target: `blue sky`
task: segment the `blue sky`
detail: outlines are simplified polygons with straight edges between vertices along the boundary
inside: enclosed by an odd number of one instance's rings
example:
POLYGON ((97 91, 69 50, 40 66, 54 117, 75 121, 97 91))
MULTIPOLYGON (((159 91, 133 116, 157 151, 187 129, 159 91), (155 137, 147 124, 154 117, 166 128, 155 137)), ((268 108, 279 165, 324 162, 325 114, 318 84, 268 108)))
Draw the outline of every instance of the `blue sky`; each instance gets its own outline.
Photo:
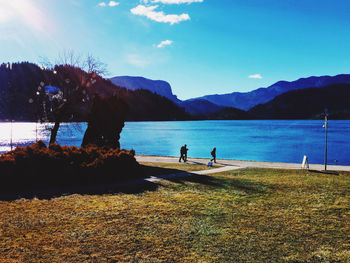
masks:
POLYGON ((0 62, 9 62, 24 61, 39 62, 42 56, 54 61, 64 50, 72 50, 77 54, 91 54, 107 64, 110 73, 108 77, 126 75, 166 80, 172 85, 173 91, 181 99, 185 99, 210 94, 219 94, 237 91, 245 92, 261 87, 266 87, 280 80, 294 80, 301 77, 350 73, 350 2, 343 0, 119 0, 112 1, 105 0, 0 0, 0 62))

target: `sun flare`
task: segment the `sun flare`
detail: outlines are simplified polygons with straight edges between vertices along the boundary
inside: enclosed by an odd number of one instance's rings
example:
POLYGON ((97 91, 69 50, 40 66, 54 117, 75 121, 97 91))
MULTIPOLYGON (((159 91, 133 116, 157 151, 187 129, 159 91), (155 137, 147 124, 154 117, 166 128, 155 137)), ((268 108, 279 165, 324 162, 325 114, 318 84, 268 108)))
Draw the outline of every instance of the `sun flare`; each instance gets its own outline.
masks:
POLYGON ((47 19, 46 13, 38 3, 31 0, 20 0, 10 1, 0 0, 1 9, 0 10, 0 24, 11 23, 15 22, 20 23, 21 26, 28 28, 32 30, 42 31, 46 31, 48 26, 50 25, 49 19, 47 19))

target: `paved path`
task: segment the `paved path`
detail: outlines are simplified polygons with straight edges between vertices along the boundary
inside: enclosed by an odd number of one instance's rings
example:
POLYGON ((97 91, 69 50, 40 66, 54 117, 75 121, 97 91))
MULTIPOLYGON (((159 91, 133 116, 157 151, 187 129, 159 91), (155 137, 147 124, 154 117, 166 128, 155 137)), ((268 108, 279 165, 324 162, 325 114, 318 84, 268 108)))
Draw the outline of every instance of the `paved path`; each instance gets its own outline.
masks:
MULTIPOLYGON (((296 169, 301 169, 301 163, 289 163, 267 162, 251 161, 229 160, 217 160, 217 165, 224 166, 221 168, 208 170, 196 172, 190 172, 197 174, 206 174, 238 169, 250 167, 263 168, 273 168, 296 169), (224 170, 218 170, 222 168, 224 170)), ((147 156, 136 156, 137 162, 149 162, 172 163, 178 163, 178 157, 147 156)), ((350 171, 350 166, 334 165, 328 165, 326 170, 341 171, 350 171)), ((207 164, 211 159, 193 158, 188 158, 188 164, 207 164)), ((324 164, 310 164, 310 170, 324 170, 324 164)))

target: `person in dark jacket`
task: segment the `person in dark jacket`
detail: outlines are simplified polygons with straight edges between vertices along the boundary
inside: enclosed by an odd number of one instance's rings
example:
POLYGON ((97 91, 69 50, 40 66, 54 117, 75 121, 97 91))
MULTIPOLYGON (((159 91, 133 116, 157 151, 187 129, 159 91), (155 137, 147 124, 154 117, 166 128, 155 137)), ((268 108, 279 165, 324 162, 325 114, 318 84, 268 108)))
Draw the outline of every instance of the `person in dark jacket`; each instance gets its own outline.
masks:
POLYGON ((212 159, 210 160, 215 162, 213 163, 216 163, 216 148, 215 146, 211 152, 212 159))
POLYGON ((185 157, 185 162, 187 162, 187 155, 188 149, 186 144, 184 145, 185 157))
POLYGON ((179 161, 180 163, 182 159, 185 163, 187 160, 187 154, 188 148, 187 150, 187 146, 185 143, 185 145, 181 147, 180 152, 180 156, 179 161))

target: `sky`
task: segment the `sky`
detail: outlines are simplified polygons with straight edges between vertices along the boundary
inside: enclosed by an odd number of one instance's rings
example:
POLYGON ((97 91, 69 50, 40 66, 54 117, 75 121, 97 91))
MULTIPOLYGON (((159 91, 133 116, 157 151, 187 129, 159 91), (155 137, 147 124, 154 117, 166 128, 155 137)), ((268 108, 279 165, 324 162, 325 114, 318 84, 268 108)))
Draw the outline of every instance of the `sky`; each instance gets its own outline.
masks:
POLYGON ((54 63, 61 54, 67 51, 83 56, 89 54, 106 63, 110 77, 127 75, 166 80, 171 84, 174 93, 182 100, 210 94, 224 94, 238 91, 245 92, 270 85, 281 80, 291 81, 304 77, 350 73, 350 2, 346 0, 114 0, 0 0, 0 63, 26 61, 40 63, 44 58, 54 63))

